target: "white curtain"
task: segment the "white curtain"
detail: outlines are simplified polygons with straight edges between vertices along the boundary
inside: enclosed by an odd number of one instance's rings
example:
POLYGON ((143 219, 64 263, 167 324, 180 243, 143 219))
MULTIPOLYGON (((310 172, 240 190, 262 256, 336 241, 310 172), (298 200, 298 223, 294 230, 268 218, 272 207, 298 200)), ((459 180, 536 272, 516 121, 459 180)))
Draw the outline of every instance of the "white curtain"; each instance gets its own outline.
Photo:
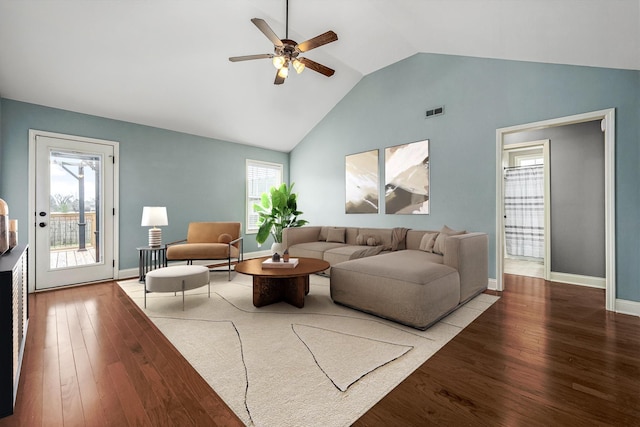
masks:
POLYGON ((505 227, 506 251, 508 255, 538 258, 544 258, 544 165, 511 168, 505 169, 505 227))

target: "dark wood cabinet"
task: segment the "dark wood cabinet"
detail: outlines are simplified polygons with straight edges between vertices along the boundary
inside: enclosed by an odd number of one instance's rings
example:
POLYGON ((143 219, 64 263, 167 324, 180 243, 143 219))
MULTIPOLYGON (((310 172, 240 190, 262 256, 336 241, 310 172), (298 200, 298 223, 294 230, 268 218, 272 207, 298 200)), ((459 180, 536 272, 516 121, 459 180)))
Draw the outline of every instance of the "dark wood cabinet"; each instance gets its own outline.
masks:
POLYGON ((12 251, 0 256, 0 417, 11 415, 13 411, 20 374, 20 370, 28 324, 27 272, 28 254, 28 247, 24 245, 17 245, 12 251))

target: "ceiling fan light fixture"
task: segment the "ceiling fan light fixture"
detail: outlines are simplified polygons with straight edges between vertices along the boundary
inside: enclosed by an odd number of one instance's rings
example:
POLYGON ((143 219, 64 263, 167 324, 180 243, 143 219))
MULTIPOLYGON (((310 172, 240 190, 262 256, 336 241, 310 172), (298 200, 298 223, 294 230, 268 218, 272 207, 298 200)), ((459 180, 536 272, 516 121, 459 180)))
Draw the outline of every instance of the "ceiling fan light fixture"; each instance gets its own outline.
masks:
POLYGON ((305 67, 304 63, 303 63, 297 59, 292 60, 292 64, 297 73, 300 74, 305 68, 305 67))
POLYGON ((282 69, 285 64, 286 61, 284 56, 274 56, 272 60, 272 62, 275 68, 279 70, 282 69))
POLYGON ((280 85, 284 83, 289 73, 289 67, 291 64, 299 75, 304 69, 308 68, 327 77, 331 77, 336 71, 305 57, 298 58, 298 55, 339 40, 337 34, 331 30, 312 38, 299 43, 293 40, 289 39, 288 23, 289 19, 288 6, 288 0, 286 0, 286 15, 285 38, 281 39, 277 36, 271 27, 263 19, 257 18, 252 18, 251 21, 273 44, 273 53, 269 54, 261 54, 230 57, 229 61, 234 62, 270 58, 274 67, 277 69, 276 77, 274 81, 274 85, 280 85))
POLYGON ((284 79, 285 78, 287 78, 289 70, 288 67, 288 63, 287 66, 284 66, 280 68, 278 72, 278 76, 284 79))

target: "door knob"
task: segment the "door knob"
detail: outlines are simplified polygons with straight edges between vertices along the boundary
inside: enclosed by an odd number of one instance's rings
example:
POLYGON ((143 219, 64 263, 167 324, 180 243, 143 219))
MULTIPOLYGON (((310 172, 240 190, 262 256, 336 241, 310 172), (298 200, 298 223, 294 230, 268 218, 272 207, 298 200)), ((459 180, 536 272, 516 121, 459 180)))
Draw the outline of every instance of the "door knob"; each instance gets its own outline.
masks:
POLYGON ((40 213, 39 211, 39 216, 43 217, 46 216, 46 212, 42 211, 40 213))
POLYGON ((40 221, 39 226, 43 228, 44 226, 45 228, 46 224, 45 222, 41 222, 40 221))

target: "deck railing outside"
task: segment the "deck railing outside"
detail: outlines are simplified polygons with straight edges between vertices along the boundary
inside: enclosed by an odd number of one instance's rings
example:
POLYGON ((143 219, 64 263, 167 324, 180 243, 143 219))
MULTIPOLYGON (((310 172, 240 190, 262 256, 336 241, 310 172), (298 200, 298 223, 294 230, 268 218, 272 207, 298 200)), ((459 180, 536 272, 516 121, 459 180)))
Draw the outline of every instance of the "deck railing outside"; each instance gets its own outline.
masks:
MULTIPOLYGON (((80 246, 80 230, 83 225, 79 223, 79 212, 73 212, 61 213, 53 212, 50 215, 50 249, 62 249, 80 246)), ((95 212, 86 212, 84 225, 85 231, 85 236, 84 241, 85 247, 95 247, 95 223, 96 216, 95 212)))

